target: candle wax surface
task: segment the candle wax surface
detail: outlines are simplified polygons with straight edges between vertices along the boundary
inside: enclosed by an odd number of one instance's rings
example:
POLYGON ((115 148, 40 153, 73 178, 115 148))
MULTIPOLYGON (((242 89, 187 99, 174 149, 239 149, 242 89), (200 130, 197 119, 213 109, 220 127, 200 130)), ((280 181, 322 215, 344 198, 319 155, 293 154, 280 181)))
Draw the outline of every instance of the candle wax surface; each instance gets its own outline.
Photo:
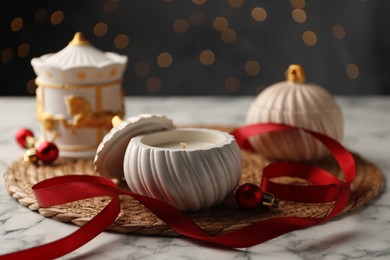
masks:
POLYGON ((182 149, 202 149, 212 147, 214 144, 208 142, 192 141, 185 141, 181 142, 180 141, 176 142, 169 142, 161 143, 153 145, 153 147, 163 148, 182 149))
POLYGON ((165 131, 161 131, 148 134, 141 136, 134 137, 132 141, 141 143, 144 145, 156 148, 166 149, 187 150, 197 150, 215 148, 213 147, 219 146, 228 140, 228 135, 224 133, 215 130, 196 128, 181 128, 165 131))

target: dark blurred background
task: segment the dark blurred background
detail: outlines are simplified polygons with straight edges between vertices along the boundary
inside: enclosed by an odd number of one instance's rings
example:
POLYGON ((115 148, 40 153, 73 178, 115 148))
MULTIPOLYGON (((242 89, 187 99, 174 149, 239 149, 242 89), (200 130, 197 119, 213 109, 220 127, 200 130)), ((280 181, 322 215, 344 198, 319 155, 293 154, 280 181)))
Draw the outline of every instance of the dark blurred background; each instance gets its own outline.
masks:
POLYGON ((24 1, 16 0, 7 2, 1 9, 0 73, 1 79, 0 95, 34 95, 35 88, 34 81, 35 75, 30 64, 31 59, 51 52, 57 52, 66 46, 76 31, 82 31, 94 46, 104 51, 110 51, 127 55, 129 59, 124 82, 127 95, 254 95, 266 86, 284 79, 284 73, 289 64, 298 63, 304 66, 309 81, 322 85, 335 95, 359 95, 390 94, 390 1, 382 0, 290 0, 142 0, 66 0, 24 1))

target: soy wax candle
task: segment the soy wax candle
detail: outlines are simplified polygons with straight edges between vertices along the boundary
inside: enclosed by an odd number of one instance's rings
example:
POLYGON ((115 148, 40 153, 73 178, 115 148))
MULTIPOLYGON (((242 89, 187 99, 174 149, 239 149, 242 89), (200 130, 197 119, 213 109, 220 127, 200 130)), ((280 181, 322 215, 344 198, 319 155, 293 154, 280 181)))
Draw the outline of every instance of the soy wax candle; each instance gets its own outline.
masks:
POLYGON ((233 136, 227 133, 216 130, 197 128, 175 128, 171 122, 166 117, 155 115, 144 115, 129 119, 111 130, 99 147, 95 160, 96 169, 99 173, 113 177, 113 173, 118 173, 118 163, 122 164, 121 175, 115 177, 124 177, 129 188, 132 192, 162 200, 183 211, 197 211, 208 208, 221 202, 236 188, 240 180, 242 163, 240 150, 233 136), (116 162, 112 162, 112 158, 116 158, 116 162))

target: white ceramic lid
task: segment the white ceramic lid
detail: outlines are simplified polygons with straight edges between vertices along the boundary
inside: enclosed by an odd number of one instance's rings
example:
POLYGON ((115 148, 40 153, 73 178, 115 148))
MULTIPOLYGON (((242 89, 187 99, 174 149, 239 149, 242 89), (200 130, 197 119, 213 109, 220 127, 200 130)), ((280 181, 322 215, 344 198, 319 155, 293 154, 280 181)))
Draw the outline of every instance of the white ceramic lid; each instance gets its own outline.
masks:
POLYGON ((123 164, 125 152, 129 142, 135 136, 148 133, 168 130, 176 128, 171 120, 164 116, 156 114, 142 114, 137 116, 129 118, 123 121, 117 126, 112 128, 109 133, 105 135, 102 142, 99 145, 94 159, 95 169, 100 175, 111 178, 116 178, 120 179, 124 177, 123 168, 123 164))
POLYGON ((78 79, 82 82, 91 83, 92 80, 91 75, 97 81, 102 81, 113 80, 121 78, 127 62, 127 56, 109 52, 104 52, 91 45, 81 32, 77 32, 71 42, 63 49, 56 53, 49 53, 33 59, 31 61, 32 66, 36 74, 45 82, 51 82, 74 81, 78 79), (101 71, 98 75, 95 73, 90 73, 94 71, 101 71), (71 73, 77 74, 74 80, 71 73))

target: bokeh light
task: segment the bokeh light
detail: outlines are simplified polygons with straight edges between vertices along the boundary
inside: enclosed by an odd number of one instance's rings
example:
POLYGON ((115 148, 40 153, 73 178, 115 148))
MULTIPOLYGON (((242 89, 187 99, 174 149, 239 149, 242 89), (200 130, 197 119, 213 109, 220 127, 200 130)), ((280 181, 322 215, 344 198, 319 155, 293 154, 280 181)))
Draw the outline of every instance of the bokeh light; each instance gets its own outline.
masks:
POLYGON ((165 68, 169 67, 172 63, 172 57, 170 53, 166 52, 163 52, 159 54, 157 58, 157 63, 160 67, 165 68))
POLYGON ((317 35, 312 31, 305 31, 303 34, 303 41, 306 45, 311 46, 313 46, 317 44, 318 38, 317 40, 317 35))
POLYGON ((205 65, 210 65, 214 63, 215 61, 215 53, 210 50, 205 50, 201 52, 199 58, 200 62, 205 65))
POLYGON ((28 93, 31 94, 35 94, 36 88, 37 90, 37 85, 35 83, 35 79, 30 79, 27 83, 26 88, 28 93))
POLYGON ((291 5, 294 7, 299 9, 303 9, 305 6, 305 0, 290 0, 291 5))
POLYGON ((291 14, 294 21, 298 23, 304 23, 306 21, 307 17, 306 12, 304 10, 300 9, 294 9, 291 14))
POLYGON ((1 51, 1 61, 3 64, 7 64, 7 63, 11 62, 11 61, 13 57, 13 53, 11 49, 12 48, 6 48, 1 51))
POLYGON ((61 11, 57 11, 53 12, 50 18, 51 24, 54 25, 58 25, 62 23, 64 19, 64 13, 61 11))
POLYGON ((147 62, 141 61, 143 62, 138 62, 135 67, 135 71, 136 75, 140 77, 144 77, 148 75, 150 71, 150 67, 147 62))
POLYGON ((127 47, 129 43, 129 37, 127 35, 123 34, 120 34, 116 36, 114 42, 115 47, 119 49, 123 49, 127 47))
POLYGON ((180 18, 176 20, 175 20, 173 24, 173 30, 178 33, 183 33, 187 31, 189 27, 189 25, 187 21, 188 20, 182 19, 184 18, 180 18))
POLYGON ((147 79, 146 83, 146 87, 148 92, 153 94, 157 93, 161 90, 162 86, 162 80, 156 77, 151 77, 147 79))
POLYGON ((26 57, 30 52, 30 48, 29 44, 25 43, 23 43, 18 47, 18 51, 17 52, 19 57, 22 58, 26 57))
POLYGON ((344 27, 340 25, 334 25, 332 28, 332 34, 335 39, 342 40, 345 38, 346 33, 344 27))
POLYGON ((47 13, 46 9, 40 8, 42 9, 38 9, 35 13, 34 18, 37 23, 41 23, 45 21, 47 17, 47 13))
POLYGON ((108 28, 107 24, 103 22, 101 22, 97 23, 94 27, 93 31, 94 31, 95 36, 100 37, 101 37, 107 34, 108 28))
POLYGON ((256 8, 252 9, 251 13, 252 17, 255 21, 259 21, 260 22, 265 21, 267 17, 267 13, 265 9, 261 7, 254 7, 256 8))
POLYGON ((192 2, 196 5, 202 5, 207 1, 205 0, 192 0, 192 2))
POLYGON ((108 0, 104 3, 103 8, 104 12, 107 13, 113 13, 117 10, 118 6, 118 5, 117 1, 113 0, 108 0))
POLYGON ((224 86, 226 91, 230 93, 236 93, 240 88, 240 84, 241 86, 239 79, 235 77, 228 77, 225 81, 225 82, 224 86))
POLYGON ((258 75, 260 71, 260 67, 259 63, 253 60, 249 61, 245 64, 245 71, 248 75, 252 76, 256 76, 258 75))
POLYGON ((220 17, 216 17, 213 21, 213 28, 218 31, 225 31, 229 28, 229 24, 228 20, 224 17, 218 16, 220 17))
POLYGON ((360 73, 359 68, 356 64, 348 64, 346 68, 346 72, 349 78, 353 79, 357 79, 358 78, 360 73))
POLYGON ((20 31, 23 27, 23 19, 20 17, 16 17, 18 18, 14 18, 11 23, 11 30, 14 32, 20 31))
POLYGON ((229 7, 230 6, 233 8, 238 8, 242 6, 243 4, 243 0, 228 0, 229 7))
POLYGON ((228 43, 232 43, 236 41, 237 37, 237 36, 236 32, 232 29, 228 29, 226 30, 221 32, 221 38, 223 42, 228 43))

